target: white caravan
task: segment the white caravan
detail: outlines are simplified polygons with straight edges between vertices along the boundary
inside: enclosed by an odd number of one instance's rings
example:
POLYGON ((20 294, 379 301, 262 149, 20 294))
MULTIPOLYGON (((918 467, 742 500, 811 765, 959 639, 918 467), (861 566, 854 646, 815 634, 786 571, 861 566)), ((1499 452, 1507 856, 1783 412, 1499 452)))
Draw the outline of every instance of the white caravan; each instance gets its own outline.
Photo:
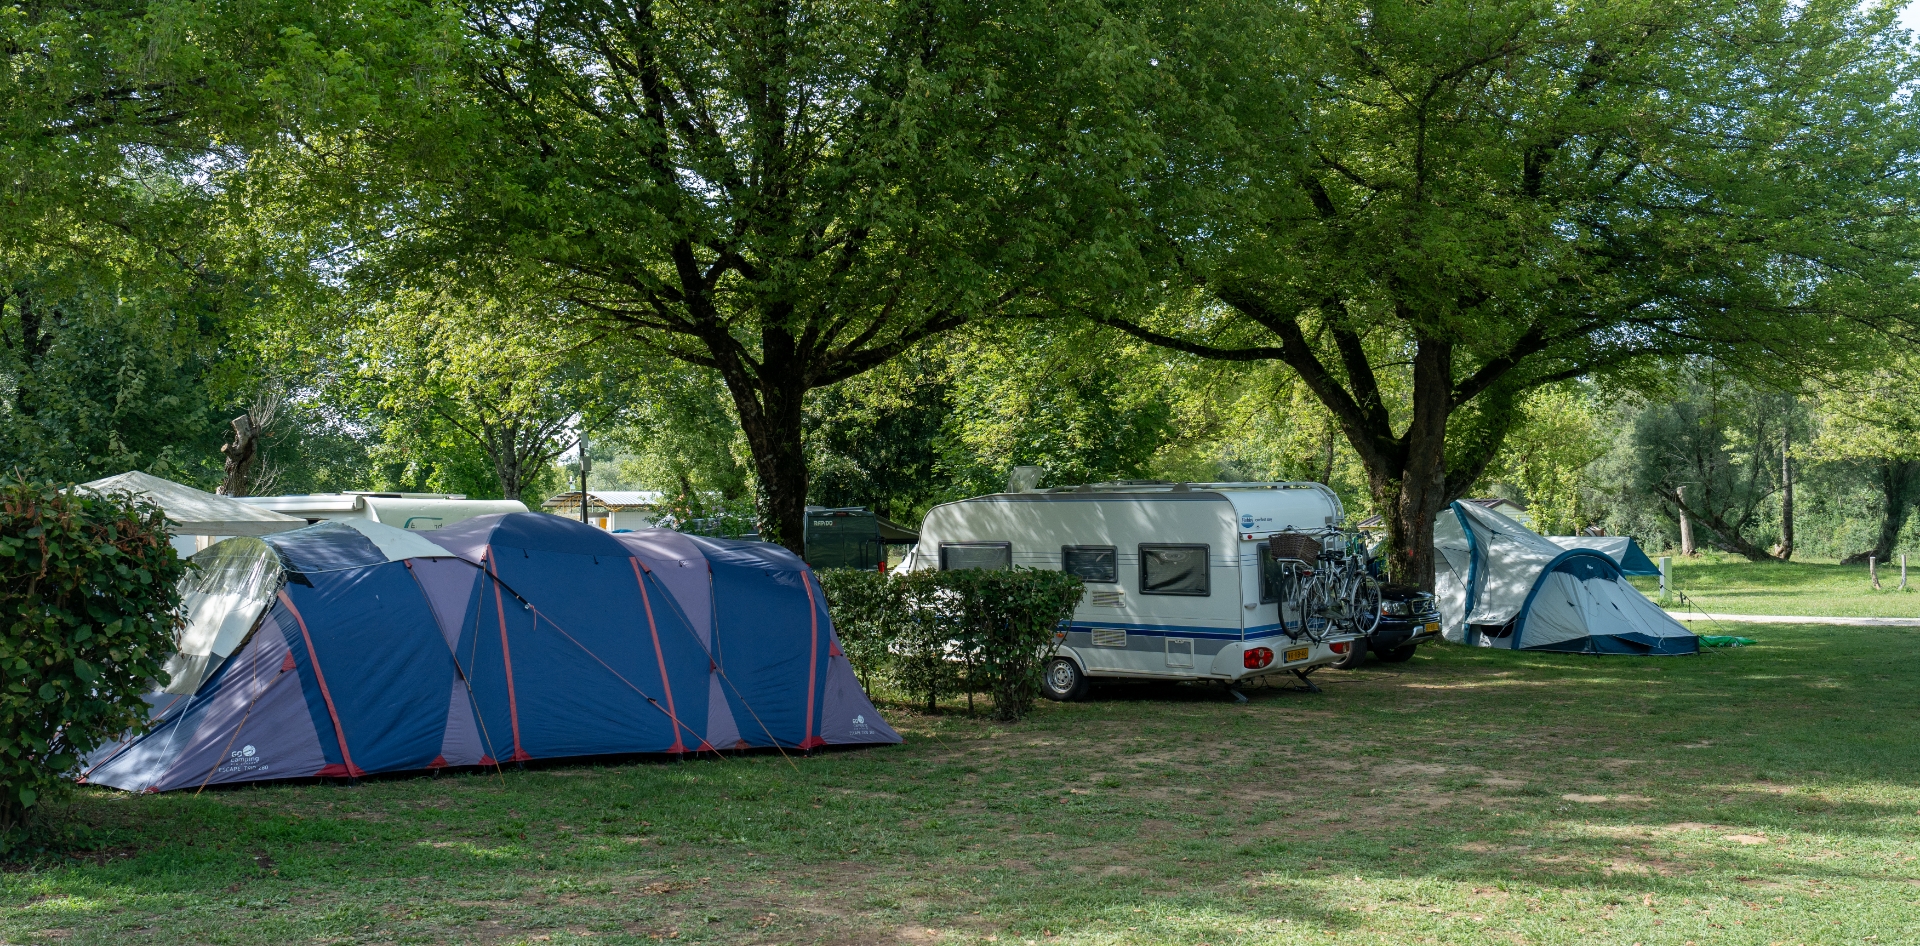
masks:
POLYGON ((519 500, 471 500, 460 494, 428 493, 383 493, 348 491, 342 493, 255 497, 239 497, 239 501, 286 515, 307 519, 310 524, 322 521, 350 519, 369 520, 409 531, 429 531, 482 515, 529 511, 519 500))
POLYGON ((1288 635, 1284 626, 1300 632, 1299 613, 1282 615, 1267 539, 1282 530, 1317 530, 1341 524, 1345 514, 1337 494, 1319 483, 1120 483, 994 494, 936 506, 925 516, 917 545, 900 567, 904 570, 1019 567, 1070 571, 1086 581, 1087 593, 1075 611, 1047 674, 1046 693, 1057 700, 1083 696, 1088 677, 1219 681, 1228 685, 1281 672, 1303 672, 1338 660, 1352 649, 1350 634, 1288 635))

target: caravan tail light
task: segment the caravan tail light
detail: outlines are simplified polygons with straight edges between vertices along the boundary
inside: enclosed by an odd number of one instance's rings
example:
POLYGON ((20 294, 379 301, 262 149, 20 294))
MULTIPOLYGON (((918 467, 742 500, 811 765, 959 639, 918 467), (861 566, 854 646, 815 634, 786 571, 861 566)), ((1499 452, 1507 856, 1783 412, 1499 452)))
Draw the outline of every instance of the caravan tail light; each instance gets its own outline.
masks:
POLYGON ((1329 647, 1332 652, 1337 655, 1344 655, 1350 652, 1352 645, 1352 641, 1338 641, 1330 644, 1329 647))
POLYGON ((1271 664, 1275 655, 1271 649, 1263 647, 1256 647, 1245 651, 1243 655, 1243 664, 1246 669, 1261 669, 1271 664))

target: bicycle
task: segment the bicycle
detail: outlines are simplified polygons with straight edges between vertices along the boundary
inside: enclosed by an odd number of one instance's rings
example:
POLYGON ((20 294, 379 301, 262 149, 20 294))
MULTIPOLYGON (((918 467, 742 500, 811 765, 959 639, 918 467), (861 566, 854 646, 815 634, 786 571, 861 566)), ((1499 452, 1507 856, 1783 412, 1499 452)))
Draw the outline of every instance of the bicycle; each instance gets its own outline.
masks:
POLYGON ((1371 575, 1365 545, 1358 533, 1335 529, 1303 531, 1286 530, 1269 538, 1269 546, 1276 562, 1281 565, 1281 620, 1283 630, 1291 636, 1304 636, 1319 643, 1327 631, 1369 635, 1381 620, 1382 593, 1379 582, 1371 575), (1286 606, 1291 604, 1299 617, 1298 632, 1286 622, 1286 606))

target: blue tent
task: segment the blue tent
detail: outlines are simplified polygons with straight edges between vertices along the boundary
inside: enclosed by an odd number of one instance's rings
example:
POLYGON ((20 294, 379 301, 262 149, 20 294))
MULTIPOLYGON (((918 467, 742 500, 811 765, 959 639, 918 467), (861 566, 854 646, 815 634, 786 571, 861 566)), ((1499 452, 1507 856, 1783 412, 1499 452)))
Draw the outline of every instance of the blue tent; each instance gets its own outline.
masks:
POLYGON ((1599 552, 1614 561, 1625 575, 1644 576, 1656 576, 1660 574, 1659 568, 1645 553, 1634 538, 1627 536, 1557 536, 1545 537, 1565 550, 1584 549, 1599 552))
POLYGON ((344 776, 584 756, 899 742, 865 695, 837 643, 816 578, 794 555, 773 545, 692 537, 656 530, 614 535, 557 516, 523 513, 482 517, 422 535, 361 521, 329 522, 261 539, 233 539, 209 549, 188 593, 196 616, 244 634, 186 633, 182 640, 224 640, 178 663, 201 674, 198 685, 153 697, 156 725, 149 733, 103 750, 87 761, 84 781, 140 791, 306 776, 344 776))
POLYGON ((1697 653, 1699 639, 1628 583, 1620 562, 1603 551, 1585 547, 1566 548, 1536 534, 1514 520, 1473 503, 1455 502, 1434 523, 1436 596, 1440 605, 1443 635, 1457 643, 1504 648, 1606 654, 1668 655, 1697 653))

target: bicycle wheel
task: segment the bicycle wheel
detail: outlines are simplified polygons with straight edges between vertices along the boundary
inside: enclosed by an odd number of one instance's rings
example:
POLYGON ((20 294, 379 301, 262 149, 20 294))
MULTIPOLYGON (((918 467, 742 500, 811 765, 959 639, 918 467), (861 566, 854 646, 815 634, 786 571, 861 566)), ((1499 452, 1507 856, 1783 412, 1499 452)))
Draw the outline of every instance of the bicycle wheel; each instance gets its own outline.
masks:
POLYGON ((1322 570, 1306 580, 1303 596, 1302 616, 1303 630, 1310 639, 1319 640, 1318 635, 1339 622, 1338 594, 1331 577, 1322 570), (1318 629, 1313 625, 1316 621, 1320 622, 1318 629))
POLYGON ((1381 619, 1382 595, 1379 583, 1369 575, 1361 573, 1352 584, 1347 603, 1354 630, 1362 635, 1369 635, 1377 628, 1381 619))

